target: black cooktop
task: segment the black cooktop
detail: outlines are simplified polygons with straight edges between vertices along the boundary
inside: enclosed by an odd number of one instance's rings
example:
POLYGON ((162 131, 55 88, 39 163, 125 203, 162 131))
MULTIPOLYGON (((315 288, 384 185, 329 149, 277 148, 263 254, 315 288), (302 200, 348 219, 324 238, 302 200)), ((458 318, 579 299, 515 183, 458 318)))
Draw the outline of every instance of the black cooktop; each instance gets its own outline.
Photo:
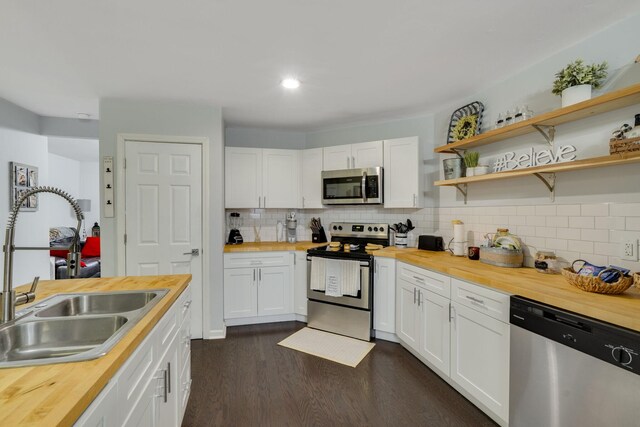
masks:
POLYGON ((310 249, 306 252, 310 255, 321 256, 330 258, 353 259, 363 259, 368 260, 373 256, 371 252, 365 252, 364 245, 360 245, 359 249, 354 249, 347 251, 345 251, 343 246, 338 249, 332 248, 329 245, 321 247, 310 249))

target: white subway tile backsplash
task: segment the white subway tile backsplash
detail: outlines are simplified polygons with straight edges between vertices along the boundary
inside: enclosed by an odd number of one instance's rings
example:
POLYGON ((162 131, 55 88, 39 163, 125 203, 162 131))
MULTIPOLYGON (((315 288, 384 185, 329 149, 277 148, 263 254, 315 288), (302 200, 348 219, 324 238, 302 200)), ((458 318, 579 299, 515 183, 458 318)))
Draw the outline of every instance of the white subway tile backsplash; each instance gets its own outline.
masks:
POLYGON ((547 248, 549 249, 558 250, 567 250, 568 248, 567 240, 561 239, 547 238, 545 243, 547 248))
POLYGON ((598 255, 615 256, 619 256, 618 245, 612 243, 594 242, 594 253, 598 255))
POLYGON ((626 220, 626 230, 636 231, 640 231, 640 217, 627 217, 626 220))
POLYGON ((534 234, 538 237, 542 237, 555 238, 556 236, 556 228, 548 227, 536 227, 536 234, 534 234))
POLYGON ((524 216, 509 216, 508 219, 509 219, 508 224, 511 225, 525 225, 526 223, 526 217, 524 216))
POLYGON ((557 215, 562 216, 580 216, 581 214, 581 206, 579 205, 558 205, 557 208, 557 215))
POLYGON ((640 216, 640 203, 615 203, 610 205, 610 216, 640 216))
POLYGON ((590 254, 594 252, 594 242, 589 241, 575 240, 568 240, 568 250, 572 251, 584 253, 588 253, 590 254))
POLYGON ((609 230, 585 229, 581 229, 581 240, 597 242, 609 242, 609 230))
POLYGON ((551 216, 546 218, 546 226, 549 227, 568 227, 568 217, 566 216, 551 216))
POLYGON ((581 207, 581 216, 609 216, 609 204, 583 204, 581 207))
POLYGON ((595 228, 600 229, 612 229, 623 230, 625 227, 625 217, 613 217, 610 216, 606 217, 595 217, 595 228))
POLYGON ((620 243, 629 239, 640 239, 640 231, 627 231, 609 230, 609 241, 612 243, 620 243))
POLYGON ((556 233, 556 237, 559 238, 569 240, 580 240, 581 238, 581 230, 579 229, 565 228, 557 228, 556 233))
POLYGON ((577 216, 579 217, 569 217, 569 227, 574 228, 579 228, 583 229, 588 228, 594 228, 594 217, 581 217, 577 216))
POLYGON ((557 210, 555 205, 540 205, 535 207, 535 215, 540 216, 552 216, 556 215, 557 210))
POLYGON ((527 216, 526 219, 526 224, 530 226, 542 226, 542 227, 546 226, 546 218, 543 216, 527 216))
POLYGON ((526 216, 535 215, 535 206, 518 206, 517 209, 517 215, 522 216, 526 216))
POLYGON ((535 236, 536 234, 536 227, 532 226, 528 226, 522 225, 524 226, 517 226, 515 229, 515 235, 516 233, 519 237, 530 236, 535 236))
POLYGON ((601 266, 605 266, 608 265, 609 261, 608 262, 608 257, 603 255, 588 254, 584 254, 580 253, 580 258, 585 260, 593 264, 601 266))

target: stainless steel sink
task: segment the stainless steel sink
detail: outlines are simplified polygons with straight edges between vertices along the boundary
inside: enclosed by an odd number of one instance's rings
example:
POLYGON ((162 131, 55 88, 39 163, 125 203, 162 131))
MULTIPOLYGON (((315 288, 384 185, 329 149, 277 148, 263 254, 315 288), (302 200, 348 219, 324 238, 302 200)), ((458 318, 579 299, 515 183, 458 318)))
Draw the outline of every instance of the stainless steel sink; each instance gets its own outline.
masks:
POLYGON ((114 315, 113 316, 97 317, 84 319, 74 318, 40 320, 14 324, 0 331, 0 362, 28 361, 34 359, 50 359, 70 356, 90 351, 102 345, 128 322, 126 317, 114 315))
POLYGON ((35 316, 40 317, 82 316, 87 315, 112 314, 128 312, 141 309, 158 296, 158 292, 120 292, 118 293, 84 294, 69 298, 40 311, 35 316))
POLYGON ((92 293, 59 294, 41 301, 17 313, 16 320, 0 325, 0 368, 82 361, 96 358, 105 354, 126 335, 131 328, 168 293, 167 289, 144 291, 127 291, 92 293))

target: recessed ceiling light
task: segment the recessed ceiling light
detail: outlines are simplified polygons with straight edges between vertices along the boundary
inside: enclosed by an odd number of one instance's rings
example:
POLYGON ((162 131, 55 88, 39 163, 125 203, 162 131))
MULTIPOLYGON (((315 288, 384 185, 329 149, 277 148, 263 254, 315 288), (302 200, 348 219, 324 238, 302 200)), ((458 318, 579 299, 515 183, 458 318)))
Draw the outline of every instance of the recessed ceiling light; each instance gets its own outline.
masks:
POLYGON ((281 85, 286 88, 289 89, 295 89, 299 87, 300 85, 300 81, 294 78, 287 78, 282 80, 281 85))
POLYGON ((77 117, 82 120, 86 120, 90 119, 91 115, 87 113, 77 113, 77 117))

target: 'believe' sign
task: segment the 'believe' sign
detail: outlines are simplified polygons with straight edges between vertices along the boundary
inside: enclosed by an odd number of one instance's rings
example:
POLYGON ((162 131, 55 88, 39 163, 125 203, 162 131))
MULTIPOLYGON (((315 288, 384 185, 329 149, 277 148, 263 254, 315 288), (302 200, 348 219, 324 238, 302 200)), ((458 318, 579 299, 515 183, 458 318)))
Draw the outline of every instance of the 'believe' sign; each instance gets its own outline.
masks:
POLYGON ((576 159, 576 155, 571 153, 576 153, 576 147, 571 145, 565 145, 557 148, 554 154, 551 149, 546 149, 539 151, 535 151, 534 147, 531 147, 528 152, 522 154, 517 156, 515 152, 508 152, 498 157, 494 166, 495 172, 525 168, 572 161, 576 159))

